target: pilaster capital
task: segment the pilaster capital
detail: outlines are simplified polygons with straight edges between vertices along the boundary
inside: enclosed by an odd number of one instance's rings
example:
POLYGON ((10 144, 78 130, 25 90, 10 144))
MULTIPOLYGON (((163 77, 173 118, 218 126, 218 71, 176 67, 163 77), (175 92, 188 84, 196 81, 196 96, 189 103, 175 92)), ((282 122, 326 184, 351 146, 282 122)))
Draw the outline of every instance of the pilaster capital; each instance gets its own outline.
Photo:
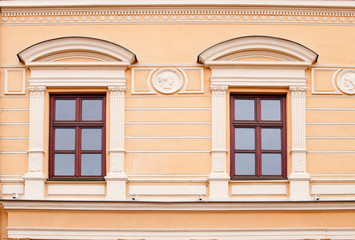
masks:
POLYGON ((108 89, 111 93, 116 92, 125 92, 126 90, 127 89, 125 84, 121 84, 117 85, 110 85, 109 84, 108 89))
POLYGON ((305 85, 292 85, 294 86, 290 86, 289 89, 291 92, 298 92, 303 93, 307 90, 307 86, 305 85))
POLYGON ((28 88, 29 91, 32 92, 39 92, 43 93, 46 89, 46 86, 42 85, 29 85, 28 88))
POLYGON ((211 84, 210 87, 211 90, 214 91, 221 91, 226 92, 228 90, 228 86, 227 85, 211 84))

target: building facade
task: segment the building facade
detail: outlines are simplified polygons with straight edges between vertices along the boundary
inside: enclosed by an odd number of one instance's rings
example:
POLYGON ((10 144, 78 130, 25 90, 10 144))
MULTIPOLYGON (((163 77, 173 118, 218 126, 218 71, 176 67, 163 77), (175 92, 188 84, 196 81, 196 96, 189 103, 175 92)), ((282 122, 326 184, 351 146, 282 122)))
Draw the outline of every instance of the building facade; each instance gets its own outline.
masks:
POLYGON ((1 1, 0 46, 1 81, 0 102, 0 228, 0 239, 183 239, 254 240, 355 239, 355 37, 355 3, 351 1, 199 1, 192 3, 185 1, 15 1, 1 1))

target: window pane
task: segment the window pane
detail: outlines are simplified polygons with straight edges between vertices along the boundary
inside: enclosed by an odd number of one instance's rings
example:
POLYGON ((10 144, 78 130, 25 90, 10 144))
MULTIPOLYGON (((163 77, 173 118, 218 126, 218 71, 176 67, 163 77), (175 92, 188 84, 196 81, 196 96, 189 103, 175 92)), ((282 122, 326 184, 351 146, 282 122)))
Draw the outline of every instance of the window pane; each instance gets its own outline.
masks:
POLYGON ((102 141, 101 134, 101 130, 100 128, 96 129, 92 128, 83 128, 82 131, 82 140, 81 149, 84 150, 101 150, 101 139, 102 141))
POLYGON ((74 176, 75 174, 75 154, 55 154, 55 160, 54 166, 55 164, 54 171, 54 175, 59 176, 74 176))
POLYGON ((266 121, 280 121, 281 119, 281 101, 279 100, 261 100, 261 120, 266 121))
POLYGON ((235 120, 253 120, 255 119, 254 106, 255 108, 254 101, 255 100, 249 99, 236 99, 235 102, 235 120))
POLYGON ((254 150, 255 148, 255 129, 253 128, 236 128, 235 131, 235 149, 240 150, 254 150))
POLYGON ((251 153, 236 153, 235 156, 235 175, 255 175, 255 154, 251 153))
POLYGON ((55 150, 75 150, 75 129, 73 128, 56 128, 55 131, 55 150))
POLYGON ((101 121, 102 119, 102 100, 82 100, 82 120, 85 121, 92 121, 96 120, 97 121, 101 121))
POLYGON ((262 128, 261 131, 261 136, 262 150, 281 150, 281 129, 277 128, 262 128))
POLYGON ((81 154, 81 175, 86 176, 101 176, 101 154, 81 154))
POLYGON ((63 120, 70 121, 74 121, 75 119, 75 112, 76 102, 75 100, 71 100, 67 99, 65 100, 55 100, 55 120, 60 121, 65 121, 63 120))
POLYGON ((262 153, 262 175, 281 175, 281 154, 268 153, 264 153, 263 155, 262 153))

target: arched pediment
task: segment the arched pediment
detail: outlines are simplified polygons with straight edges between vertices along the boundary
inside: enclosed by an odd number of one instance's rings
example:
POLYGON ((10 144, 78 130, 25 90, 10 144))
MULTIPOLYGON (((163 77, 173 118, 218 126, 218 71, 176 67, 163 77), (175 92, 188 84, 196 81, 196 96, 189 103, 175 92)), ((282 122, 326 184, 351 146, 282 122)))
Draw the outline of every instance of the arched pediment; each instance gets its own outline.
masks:
POLYGON ((303 63, 309 65, 316 61, 318 56, 315 52, 300 44, 289 40, 274 37, 264 36, 247 36, 231 39, 214 45, 202 52, 198 57, 198 62, 207 65, 205 66, 214 65, 219 65, 224 64, 229 65, 254 62, 257 63, 283 63, 287 64, 298 63, 303 63))
POLYGON ((107 41, 99 39, 86 37, 61 37, 40 42, 29 47, 18 53, 18 58, 28 66, 49 65, 78 65, 82 62, 93 64, 97 63, 99 65, 111 65, 109 64, 128 66, 137 61, 135 54, 120 45, 107 41))

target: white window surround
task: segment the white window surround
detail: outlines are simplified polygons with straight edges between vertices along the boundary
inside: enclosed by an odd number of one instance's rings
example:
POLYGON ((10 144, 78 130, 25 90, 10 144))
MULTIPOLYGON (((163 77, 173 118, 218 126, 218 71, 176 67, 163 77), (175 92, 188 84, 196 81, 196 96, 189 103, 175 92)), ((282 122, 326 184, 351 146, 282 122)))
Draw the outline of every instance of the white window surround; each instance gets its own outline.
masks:
POLYGON ((45 178, 43 170, 44 135, 44 94, 47 87, 62 87, 85 88, 89 87, 102 88, 108 88, 110 100, 110 111, 115 114, 110 114, 110 122, 115 124, 110 128, 110 144, 109 148, 110 156, 110 170, 106 178, 107 184, 107 193, 106 198, 111 199, 124 199, 126 195, 126 189, 125 185, 127 177, 124 171, 124 97, 126 86, 125 69, 137 61, 135 54, 119 45, 104 40, 86 37, 62 37, 41 42, 31 46, 22 51, 18 55, 19 59, 31 70, 31 75, 28 79, 29 83, 30 99, 30 131, 28 157, 28 172, 24 175, 25 183, 25 193, 23 198, 28 199, 44 199, 45 195, 45 178), (84 58, 94 60, 92 61, 79 61, 84 58), (67 59, 75 59, 75 61, 64 61, 67 59))
POLYGON ((228 185, 229 177, 226 170, 227 154, 226 144, 227 136, 226 128, 228 111, 226 103, 228 88, 233 87, 289 88, 291 95, 291 107, 292 147, 291 152, 292 172, 289 177, 290 185, 290 200, 310 200, 309 191, 309 182, 310 178, 306 170, 306 146, 305 123, 305 99, 306 83, 305 70, 317 60, 317 54, 304 46, 292 41, 274 37, 264 36, 246 36, 225 41, 208 48, 198 56, 198 61, 212 70, 211 80, 212 100, 212 170, 209 178, 210 186, 210 200, 229 200, 228 185))

